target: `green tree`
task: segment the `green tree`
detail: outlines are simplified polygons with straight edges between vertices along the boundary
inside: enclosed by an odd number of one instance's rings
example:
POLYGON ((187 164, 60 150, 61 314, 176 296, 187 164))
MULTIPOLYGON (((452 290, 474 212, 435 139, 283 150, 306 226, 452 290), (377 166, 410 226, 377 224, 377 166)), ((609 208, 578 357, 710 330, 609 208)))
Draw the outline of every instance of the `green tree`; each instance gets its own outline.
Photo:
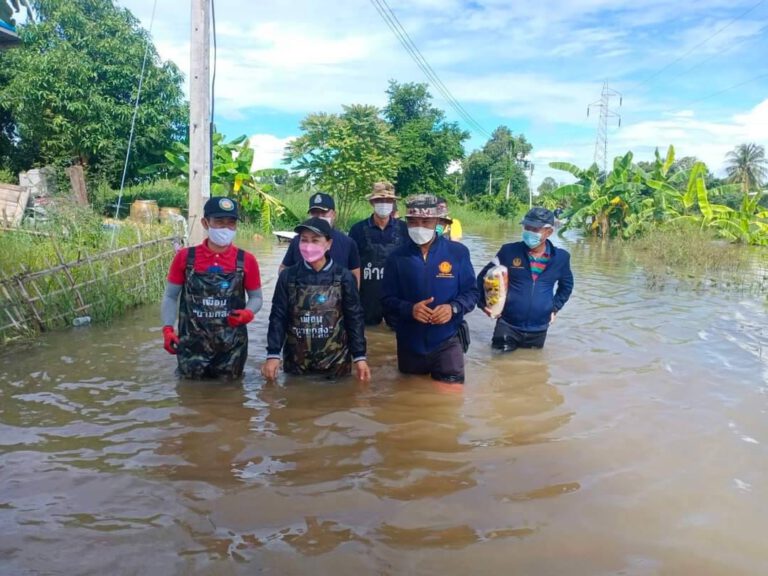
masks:
POLYGON ((527 158, 533 148, 523 135, 515 136, 507 126, 499 126, 481 150, 473 152, 464 163, 464 194, 470 198, 486 195, 496 196, 501 194, 505 197, 509 187, 510 197, 527 204, 528 200, 528 180, 524 170, 531 165, 527 158))
POLYGON ((538 194, 543 196, 549 194, 561 186, 554 178, 548 176, 544 178, 540 184, 537 189, 538 194))
POLYGON ((356 202, 369 193, 373 183, 379 180, 392 180, 397 172, 397 159, 393 152, 397 141, 390 132, 389 125, 380 118, 376 107, 367 105, 344 106, 341 114, 318 113, 309 115, 301 121, 300 128, 303 134, 289 143, 285 149, 284 160, 303 181, 335 197, 340 225, 345 225, 356 202))
POLYGON ((739 145, 726 155, 727 163, 726 170, 729 182, 740 183, 743 194, 761 189, 764 182, 768 176, 768 159, 766 159, 765 150, 763 146, 752 143, 745 143, 739 145))
POLYGON ((454 188, 454 182, 446 173, 451 162, 464 158, 463 142, 469 138, 469 133, 460 129, 457 123, 446 122, 444 112, 431 104, 432 97, 426 84, 409 83, 401 84, 391 80, 387 91, 389 102, 382 112, 390 124, 392 134, 396 137, 397 144, 393 151, 398 155, 398 170, 395 180, 398 193, 403 196, 419 193, 429 193, 437 195, 443 195, 454 188))
POLYGON ((28 168, 32 164, 48 163, 61 166, 79 164, 87 168, 90 179, 104 180, 113 185, 120 182, 145 48, 149 47, 147 67, 136 124, 134 146, 128 170, 129 180, 137 174, 140 167, 158 162, 172 141, 181 139, 186 132, 187 112, 182 90, 182 75, 173 64, 161 62, 147 34, 128 10, 116 7, 111 0, 31 0, 37 19, 19 27, 22 46, 0 54, 0 110, 5 113, 6 124, 0 131, 5 137, 4 147, 10 150, 14 169, 28 168))

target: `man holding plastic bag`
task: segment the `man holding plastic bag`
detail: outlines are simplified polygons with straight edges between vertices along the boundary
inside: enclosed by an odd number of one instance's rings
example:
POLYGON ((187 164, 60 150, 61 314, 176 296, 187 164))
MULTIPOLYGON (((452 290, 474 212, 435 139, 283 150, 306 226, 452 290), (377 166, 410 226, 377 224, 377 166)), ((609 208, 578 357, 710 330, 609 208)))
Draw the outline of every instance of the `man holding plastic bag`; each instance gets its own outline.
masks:
POLYGON ((484 267, 476 279, 480 295, 479 305, 489 317, 497 319, 492 341, 492 348, 507 352, 520 348, 543 348, 549 326, 569 299, 574 285, 573 275, 570 266, 570 254, 564 249, 555 247, 549 239, 554 230, 554 214, 550 210, 540 207, 533 207, 523 218, 522 241, 504 244, 493 260, 484 267))

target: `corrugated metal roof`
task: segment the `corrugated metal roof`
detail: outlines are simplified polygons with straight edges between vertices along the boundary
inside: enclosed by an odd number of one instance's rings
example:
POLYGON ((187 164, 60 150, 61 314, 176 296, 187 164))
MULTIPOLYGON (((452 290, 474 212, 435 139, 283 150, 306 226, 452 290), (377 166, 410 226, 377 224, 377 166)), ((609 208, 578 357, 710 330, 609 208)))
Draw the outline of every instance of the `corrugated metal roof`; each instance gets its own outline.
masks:
POLYGON ((16 33, 16 29, 10 24, 0 19, 0 47, 5 47, 9 45, 19 43, 19 38, 16 33))

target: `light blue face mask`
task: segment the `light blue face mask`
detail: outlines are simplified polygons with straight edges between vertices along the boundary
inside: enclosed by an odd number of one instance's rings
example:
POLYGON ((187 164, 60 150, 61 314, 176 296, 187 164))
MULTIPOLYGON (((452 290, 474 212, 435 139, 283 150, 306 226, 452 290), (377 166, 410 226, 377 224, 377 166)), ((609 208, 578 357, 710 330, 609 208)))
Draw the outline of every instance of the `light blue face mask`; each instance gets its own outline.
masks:
POLYGON ((527 230, 523 230, 522 235, 522 239, 525 244, 530 248, 534 248, 541 243, 542 234, 535 232, 527 230))
POLYGON ((438 224, 435 230, 438 236, 442 235, 444 231, 444 227, 442 224, 438 224))

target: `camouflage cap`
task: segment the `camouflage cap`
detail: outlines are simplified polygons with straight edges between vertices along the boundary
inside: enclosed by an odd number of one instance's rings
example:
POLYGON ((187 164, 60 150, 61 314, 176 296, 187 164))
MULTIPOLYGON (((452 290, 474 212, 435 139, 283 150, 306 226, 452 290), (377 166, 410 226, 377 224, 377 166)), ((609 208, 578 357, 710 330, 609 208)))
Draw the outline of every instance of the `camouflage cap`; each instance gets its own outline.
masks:
POLYGON ((434 195, 424 194, 418 194, 410 197, 406 199, 406 218, 412 217, 423 218, 435 218, 439 217, 437 205, 437 199, 434 195))

